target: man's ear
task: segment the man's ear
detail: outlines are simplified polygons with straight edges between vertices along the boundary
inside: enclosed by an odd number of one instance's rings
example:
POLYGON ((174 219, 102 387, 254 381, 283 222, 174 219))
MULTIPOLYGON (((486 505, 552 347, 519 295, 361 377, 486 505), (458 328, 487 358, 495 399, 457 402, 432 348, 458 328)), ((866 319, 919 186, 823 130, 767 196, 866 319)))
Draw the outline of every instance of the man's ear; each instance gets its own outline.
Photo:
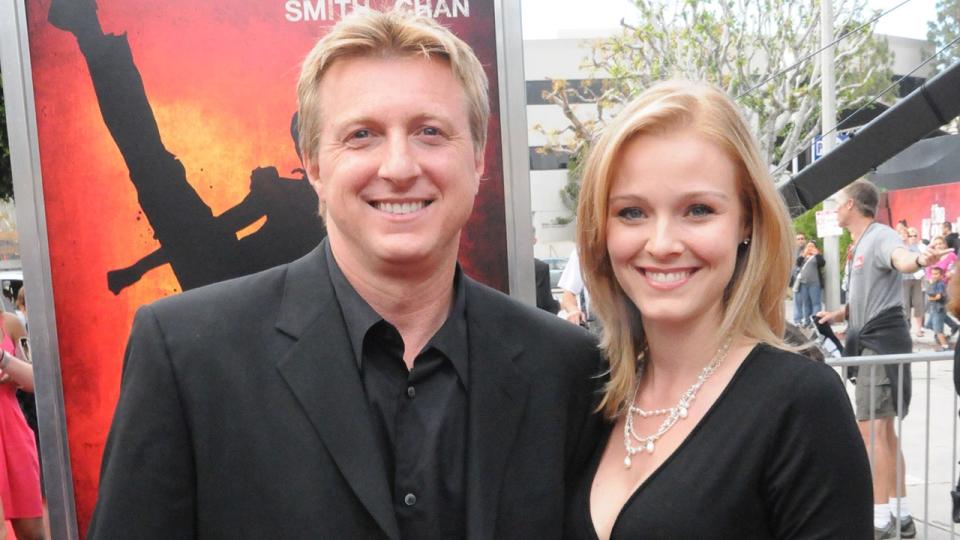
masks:
POLYGON ((474 163, 476 178, 477 180, 476 185, 475 194, 479 192, 479 187, 484 175, 485 171, 485 147, 475 151, 475 163, 474 163))
POLYGON ((326 215, 325 208, 326 210, 323 188, 323 183, 318 172, 318 165, 316 159, 304 159, 303 162, 308 181, 318 196, 318 214, 325 219, 326 215))
POLYGON ((322 188, 322 182, 319 177, 318 170, 318 165, 315 159, 305 158, 304 161, 305 171, 309 182, 319 196, 321 196, 322 188))

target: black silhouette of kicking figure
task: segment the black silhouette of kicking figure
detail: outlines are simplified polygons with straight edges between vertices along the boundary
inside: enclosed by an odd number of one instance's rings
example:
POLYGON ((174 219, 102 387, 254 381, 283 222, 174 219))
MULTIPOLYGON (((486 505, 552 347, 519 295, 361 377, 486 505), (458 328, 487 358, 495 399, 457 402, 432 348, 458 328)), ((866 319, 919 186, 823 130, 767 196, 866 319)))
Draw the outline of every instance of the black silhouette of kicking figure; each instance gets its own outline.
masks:
MULTIPOLYGON (((304 169, 293 170, 300 176, 296 179, 281 177, 274 166, 254 168, 250 177, 250 191, 245 199, 216 218, 219 224, 231 231, 239 231, 266 215, 266 221, 256 232, 239 240, 236 247, 242 259, 239 263, 243 274, 250 273, 294 260, 316 246, 326 233, 317 216, 317 195, 307 180, 304 169)), ((128 267, 107 272, 108 288, 115 294, 136 282, 148 271, 168 262, 165 248, 161 247, 128 267)), ((290 126, 298 157, 301 153, 296 145, 298 126, 296 113, 290 126)))
MULTIPOLYGON (((53 0, 47 17, 51 24, 74 35, 87 63, 104 122, 122 155, 137 193, 139 203, 161 247, 127 268, 108 272, 108 287, 115 294, 136 282, 150 269, 169 262, 182 289, 186 290, 230 278, 251 273, 295 259, 315 247, 326 234, 317 213, 317 197, 301 170, 299 179, 282 178, 274 167, 263 167, 252 170, 250 192, 242 202, 216 217, 187 181, 185 169, 178 159, 165 148, 125 35, 103 34, 93 0, 53 0), (266 215, 266 221, 256 232, 238 241, 235 233, 266 215)), ((296 143, 296 115, 291 129, 296 143)))

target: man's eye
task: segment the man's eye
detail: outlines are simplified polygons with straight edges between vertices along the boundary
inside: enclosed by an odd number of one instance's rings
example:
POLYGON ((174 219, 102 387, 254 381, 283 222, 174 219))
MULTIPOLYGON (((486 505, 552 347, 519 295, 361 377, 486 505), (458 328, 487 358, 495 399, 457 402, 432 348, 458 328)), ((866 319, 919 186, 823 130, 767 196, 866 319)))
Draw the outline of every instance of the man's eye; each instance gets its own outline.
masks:
POLYGON ((352 139, 365 139, 370 137, 370 131, 366 129, 361 129, 352 133, 350 137, 352 139))
POLYGON ((438 136, 442 135, 441 129, 434 127, 430 126, 426 126, 421 129, 421 134, 428 136, 438 136))
POLYGON ((639 208, 633 207, 629 207, 621 209, 617 212, 617 216, 624 219, 631 220, 640 219, 644 216, 643 212, 639 208))
POLYGON ((706 205, 701 204, 697 204, 690 207, 688 211, 689 215, 696 217, 704 217, 713 214, 714 210, 710 207, 706 205))

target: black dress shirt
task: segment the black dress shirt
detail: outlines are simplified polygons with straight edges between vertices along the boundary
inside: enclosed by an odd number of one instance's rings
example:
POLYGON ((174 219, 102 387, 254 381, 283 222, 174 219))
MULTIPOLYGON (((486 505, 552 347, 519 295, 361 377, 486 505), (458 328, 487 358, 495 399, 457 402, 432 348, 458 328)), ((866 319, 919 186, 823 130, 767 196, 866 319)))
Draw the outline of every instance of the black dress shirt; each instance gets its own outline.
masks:
POLYGON ((465 297, 459 266, 455 275, 452 307, 446 321, 415 358, 412 370, 408 370, 403 360, 404 344, 398 331, 371 308, 348 282, 329 251, 327 257, 332 284, 346 324, 366 395, 372 422, 388 472, 394 509, 403 539, 460 538, 465 536, 465 499, 466 487, 465 466, 468 408, 468 350, 465 297))

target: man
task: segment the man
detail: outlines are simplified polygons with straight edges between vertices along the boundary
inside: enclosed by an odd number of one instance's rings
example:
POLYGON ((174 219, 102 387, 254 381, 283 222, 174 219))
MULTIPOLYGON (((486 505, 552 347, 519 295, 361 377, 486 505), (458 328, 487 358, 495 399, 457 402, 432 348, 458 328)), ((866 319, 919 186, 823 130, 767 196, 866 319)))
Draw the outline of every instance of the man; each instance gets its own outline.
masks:
POLYGON ((560 308, 564 311, 566 320, 589 329, 596 334, 600 334, 600 326, 599 321, 593 315, 590 309, 590 296, 583 280, 579 260, 578 252, 575 248, 570 255, 558 282, 558 286, 561 290, 560 308))
POLYGON ((955 252, 960 253, 960 244, 958 244, 958 234, 952 230, 952 222, 946 221, 941 224, 943 238, 944 237, 946 245, 955 251, 955 252))
MULTIPOLYGON (((909 325, 911 320, 911 312, 916 337, 923 337, 924 300, 922 286, 924 271, 920 270, 902 275, 904 313, 909 325)), ((908 226, 904 240, 907 249, 916 254, 922 253, 924 246, 920 241, 917 229, 908 226)))
MULTIPOLYGON (((871 183, 861 179, 844 188, 838 195, 838 223, 851 233, 853 243, 847 255, 846 277, 847 305, 836 311, 821 311, 816 315, 822 324, 848 321, 845 355, 852 356, 910 353, 912 344, 907 323, 903 313, 901 273, 911 273, 938 260, 943 253, 928 249, 918 253, 910 251, 893 229, 874 220, 879 197, 877 190, 871 183)), ((914 538, 916 529, 907 507, 902 468, 900 479, 896 476, 897 458, 897 436, 894 429, 894 417, 907 415, 911 388, 909 363, 903 366, 903 403, 898 402, 898 366, 891 364, 874 369, 864 368, 859 370, 855 390, 856 414, 861 433, 869 451, 873 451, 875 527, 876 538, 897 538, 897 522, 903 538, 914 538), (895 519, 890 513, 899 511, 895 519), (875 435, 871 446, 871 432, 875 435)))
POLYGON ((301 141, 308 176, 318 195, 329 238, 305 258, 261 273, 170 297, 139 310, 127 350, 121 394, 104 457, 100 496, 88 538, 466 538, 560 538, 566 484, 596 441, 591 413, 598 356, 590 335, 470 280, 457 266, 459 238, 480 185, 489 108, 483 68, 467 45, 428 18, 364 10, 339 22, 305 59, 299 86, 301 141))

